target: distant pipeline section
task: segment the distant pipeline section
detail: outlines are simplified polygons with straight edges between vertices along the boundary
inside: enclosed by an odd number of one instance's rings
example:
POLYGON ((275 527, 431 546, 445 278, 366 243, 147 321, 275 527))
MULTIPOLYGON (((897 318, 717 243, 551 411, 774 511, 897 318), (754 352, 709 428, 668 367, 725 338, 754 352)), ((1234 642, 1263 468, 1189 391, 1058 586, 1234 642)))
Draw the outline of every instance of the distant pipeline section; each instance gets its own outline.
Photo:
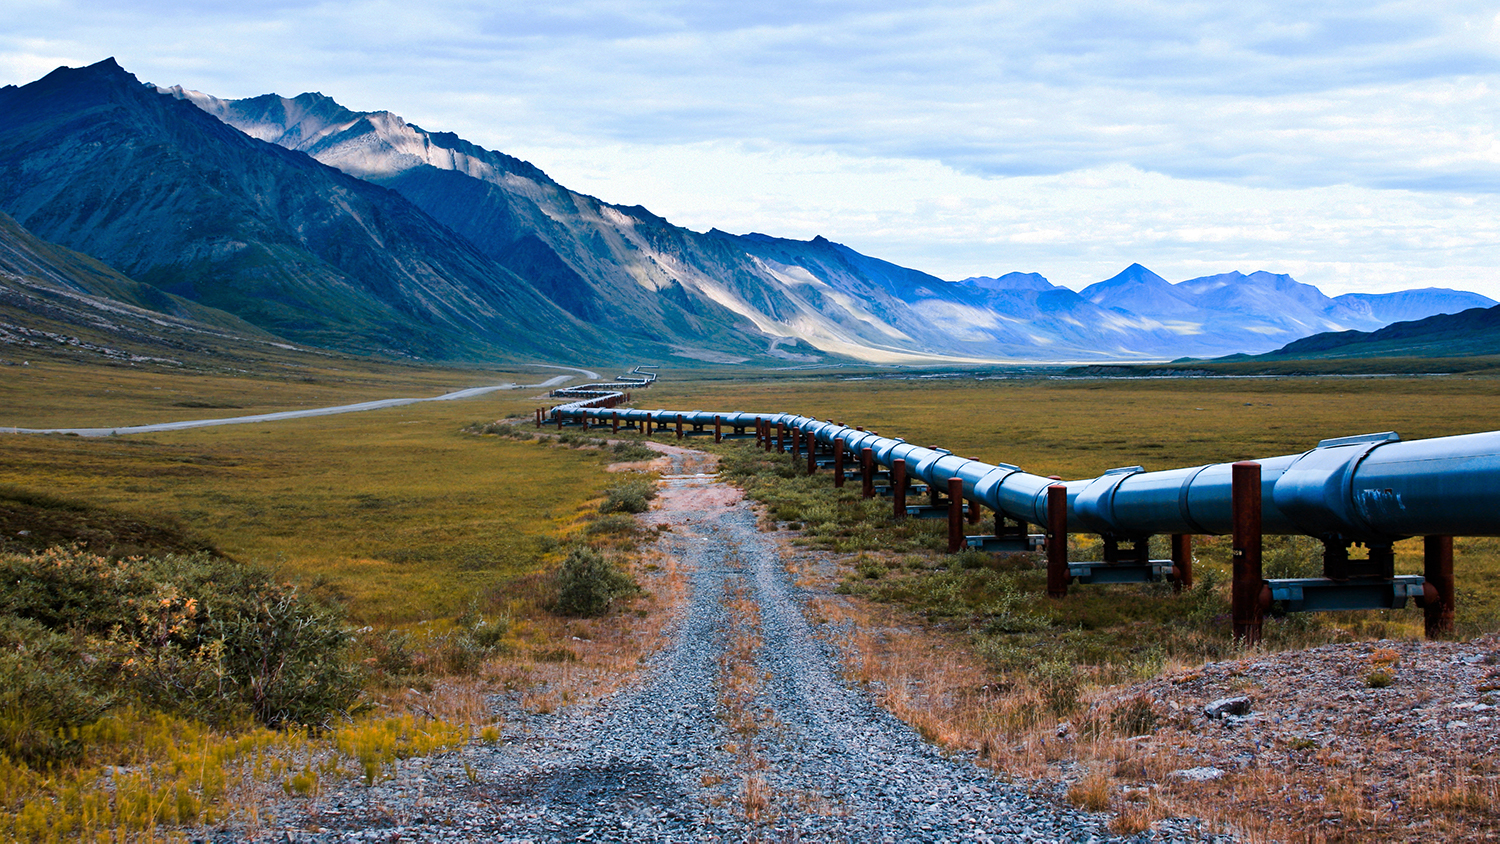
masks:
POLYGON ((992 537, 963 537, 961 522, 950 534, 950 551, 963 546, 1028 550, 1045 545, 1049 554, 1049 592, 1060 597, 1070 582, 1125 582, 1166 578, 1180 588, 1191 583, 1190 537, 1195 534, 1234 534, 1236 636, 1257 641, 1262 614, 1276 601, 1291 611, 1401 607, 1410 599, 1427 609, 1429 635, 1451 629, 1453 607, 1452 536, 1500 536, 1500 431, 1409 441, 1392 432, 1324 440, 1308 451, 1235 464, 1225 463, 1149 472, 1138 466, 1116 468, 1097 477, 1067 481, 1028 473, 1011 464, 991 464, 841 424, 795 414, 617 409, 624 392, 601 390, 536 417, 559 425, 602 425, 648 431, 672 427, 723 436, 755 436, 762 447, 806 458, 809 472, 831 466, 841 484, 847 462, 871 497, 876 479, 896 502, 896 515, 931 515, 947 496, 948 510, 967 506, 969 523, 978 522, 979 506, 995 511, 996 531, 992 537), (1260 535, 1312 536, 1324 542, 1324 577, 1268 581, 1260 578, 1260 535), (1394 576, 1392 542, 1415 536, 1427 537, 1425 576, 1394 576), (1071 564, 1066 558, 1067 531, 1099 534, 1104 542, 1104 561, 1071 564), (1173 536, 1173 560, 1148 560, 1148 539, 1159 534, 1173 536), (931 504, 903 507, 907 491, 925 483, 931 504), (1366 558, 1350 558, 1351 545, 1368 548, 1366 558), (1046 526, 1045 534, 1030 535, 1029 525, 1046 526))

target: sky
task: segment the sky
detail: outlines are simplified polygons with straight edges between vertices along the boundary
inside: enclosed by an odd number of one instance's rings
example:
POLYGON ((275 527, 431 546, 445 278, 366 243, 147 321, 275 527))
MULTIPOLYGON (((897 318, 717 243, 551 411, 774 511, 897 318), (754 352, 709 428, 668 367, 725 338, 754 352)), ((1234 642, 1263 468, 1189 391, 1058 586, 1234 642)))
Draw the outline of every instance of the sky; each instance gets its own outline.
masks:
POLYGON ((682 226, 806 239, 821 235, 868 254, 951 279, 1033 270, 1075 290, 1139 262, 1171 281, 1235 270, 1288 273, 1333 295, 1441 285, 1500 297, 1500 10, 1493 2, 1064 2, 1026 2, 611 0, 542 3, 481 0, 306 2, 299 0, 0 0, 0 84, 25 84, 62 65, 87 65, 111 56, 143 81, 196 89, 224 98, 319 91, 356 110, 389 110, 428 130, 446 131, 530 161, 567 187, 619 204, 644 206, 682 226))

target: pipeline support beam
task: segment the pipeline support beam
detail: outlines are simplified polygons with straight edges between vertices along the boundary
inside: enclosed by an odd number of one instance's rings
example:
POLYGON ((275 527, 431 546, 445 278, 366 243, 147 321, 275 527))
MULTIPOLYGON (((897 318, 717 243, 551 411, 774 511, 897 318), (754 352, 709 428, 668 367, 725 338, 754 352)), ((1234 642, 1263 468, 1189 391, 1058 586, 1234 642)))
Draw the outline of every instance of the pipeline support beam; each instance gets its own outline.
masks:
POLYGON ((1263 612, 1261 595, 1264 585, 1262 574, 1262 514, 1261 465, 1253 462, 1239 462, 1232 465, 1232 497, 1234 512, 1231 598, 1234 639, 1248 647, 1258 644, 1261 638, 1263 612))

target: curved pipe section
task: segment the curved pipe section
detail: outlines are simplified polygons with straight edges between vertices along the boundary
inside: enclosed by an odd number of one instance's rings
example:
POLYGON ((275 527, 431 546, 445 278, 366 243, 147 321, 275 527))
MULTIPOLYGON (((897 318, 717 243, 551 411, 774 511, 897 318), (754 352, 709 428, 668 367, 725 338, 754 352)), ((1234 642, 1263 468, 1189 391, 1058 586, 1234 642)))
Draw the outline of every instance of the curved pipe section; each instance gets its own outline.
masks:
MULTIPOLYGON (((1466 435, 1402 442, 1394 432, 1326 440, 1304 453, 1261 458, 1263 533, 1308 536, 1351 542, 1386 542, 1410 536, 1500 536, 1500 430, 1466 435)), ((680 415, 685 423, 712 424, 716 415, 725 426, 750 427, 758 420, 798 429, 824 445, 839 440, 855 458, 868 447, 878 465, 890 468, 898 458, 906 461, 908 476, 945 489, 949 478, 962 479, 964 497, 1019 521, 1047 524, 1047 488, 1057 482, 1006 464, 991 464, 845 426, 793 414, 654 410, 603 410, 589 406, 617 393, 555 407, 553 413, 574 421, 609 420, 616 411, 622 420, 674 423, 680 415)), ((1151 472, 1135 466, 1112 470, 1097 477, 1067 482, 1070 528, 1119 537, 1141 537, 1160 534, 1226 534, 1232 530, 1231 466, 1230 462, 1151 472)))

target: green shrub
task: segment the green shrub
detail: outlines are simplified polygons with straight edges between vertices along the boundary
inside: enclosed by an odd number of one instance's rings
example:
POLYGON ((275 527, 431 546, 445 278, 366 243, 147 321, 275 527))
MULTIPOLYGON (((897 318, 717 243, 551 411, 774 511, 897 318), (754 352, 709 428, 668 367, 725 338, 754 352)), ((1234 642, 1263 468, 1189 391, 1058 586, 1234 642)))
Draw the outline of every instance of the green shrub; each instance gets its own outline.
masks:
POLYGON ((639 587, 630 576, 596 550, 584 546, 572 550, 564 561, 557 575, 558 608, 563 614, 587 617, 595 617, 605 614, 616 599, 639 593, 639 587))
POLYGON ((640 526, 632 515, 623 512, 602 515, 590 522, 586 529, 590 535, 609 534, 630 536, 636 534, 640 531, 640 526))
POLYGON ((656 483, 650 478, 631 478, 606 490, 605 500, 600 506, 600 512, 604 514, 617 513, 631 513, 636 514, 646 512, 657 493, 656 483))
POLYGON ((1019 591, 1014 577, 1003 579, 994 599, 978 607, 976 613, 983 621, 985 633, 993 634, 1031 633, 1046 630, 1052 626, 1050 615, 1032 609, 1038 602, 1035 597, 1019 591))
POLYGON ((637 461, 653 459, 659 456, 656 452, 642 444, 630 441, 621 441, 614 444, 612 448, 613 455, 623 461, 637 461))
POLYGON ((67 737, 70 730, 92 722, 113 703, 115 696, 103 679, 103 662, 87 652, 86 643, 79 637, 55 632, 32 620, 0 616, 0 752, 34 765, 70 756, 78 749, 67 737))
MULTIPOLYGON (((56 634, 66 634, 77 642, 79 662, 103 666, 89 682, 89 697, 100 700, 127 695, 155 708, 219 723, 253 718, 267 725, 320 724, 358 699, 362 676, 348 656, 352 639, 338 611, 302 597, 293 585, 276 580, 269 572, 204 554, 113 560, 76 550, 54 549, 42 553, 0 555, 0 581, 13 585, 0 594, 0 617, 14 623, 23 620, 56 634)), ((43 723, 49 718, 66 719, 69 706, 62 698, 36 704, 52 711, 29 716, 43 723)), ((16 662, 11 670, 26 672, 30 667, 16 662)))

